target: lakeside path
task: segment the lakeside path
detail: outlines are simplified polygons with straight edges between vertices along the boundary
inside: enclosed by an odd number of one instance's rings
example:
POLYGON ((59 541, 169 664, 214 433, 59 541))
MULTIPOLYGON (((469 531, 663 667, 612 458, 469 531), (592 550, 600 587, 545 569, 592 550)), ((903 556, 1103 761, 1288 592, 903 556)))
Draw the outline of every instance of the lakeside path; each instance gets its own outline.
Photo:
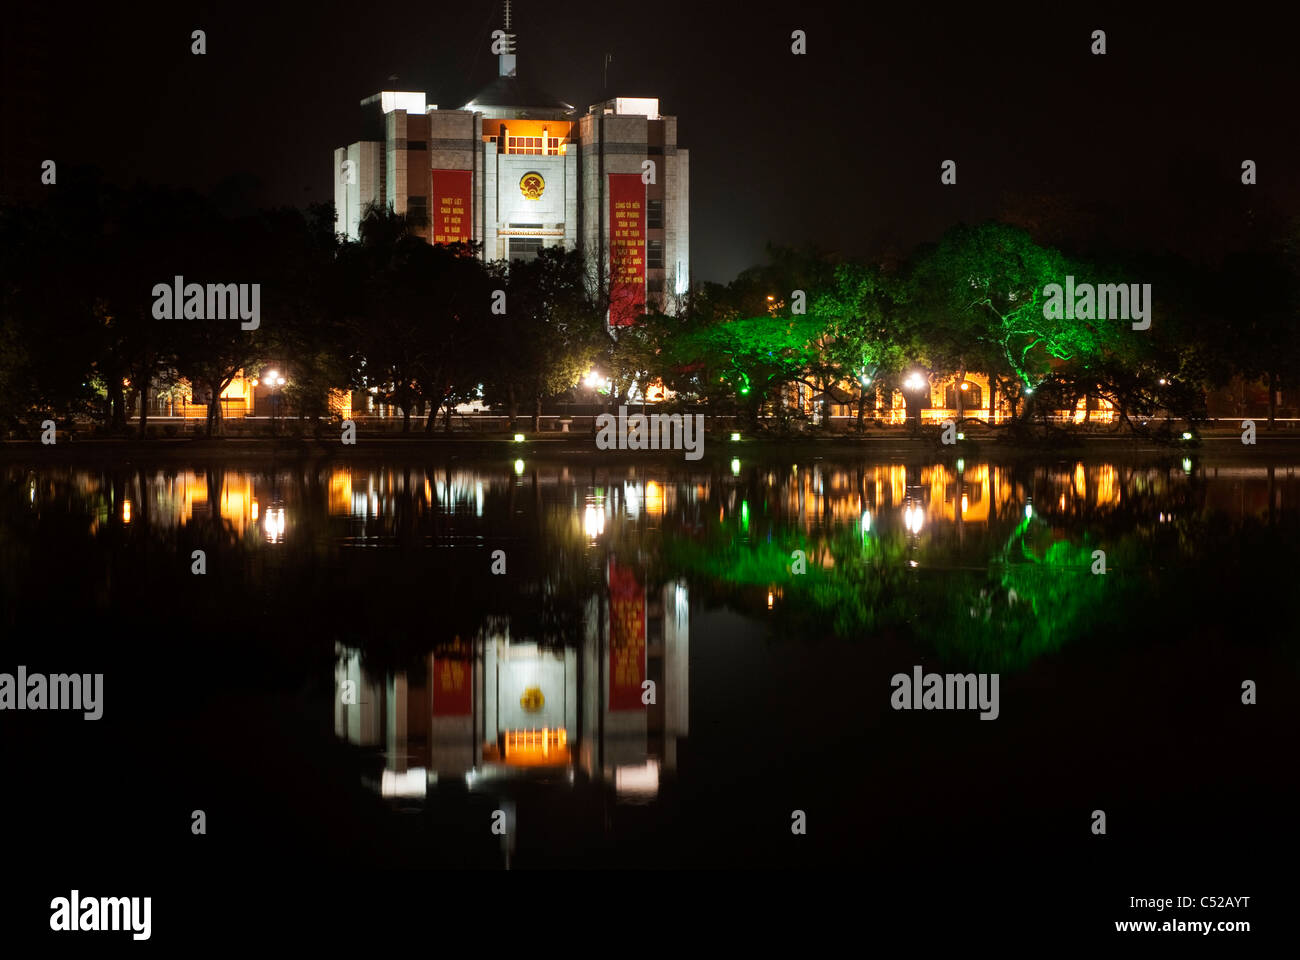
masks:
POLYGON ((0 462, 21 464, 240 461, 351 460, 393 459, 400 460, 453 459, 474 461, 576 459, 624 463, 647 462, 679 462, 686 465, 743 459, 875 458, 936 460, 957 458, 1052 460, 1064 458, 1149 459, 1153 457, 1192 457, 1200 461, 1300 461, 1300 430, 1260 430, 1255 445, 1243 444, 1238 431, 1209 430, 1193 441, 1160 442, 1127 435, 1090 435, 1064 438, 1049 444, 1018 444, 997 436, 971 436, 953 445, 940 445, 937 434, 915 437, 894 433, 808 438, 755 437, 730 440, 730 433, 708 434, 699 460, 685 460, 683 450, 598 450, 589 434, 526 433, 520 442, 507 435, 488 436, 358 435, 355 445, 343 445, 339 440, 307 438, 126 439, 75 438, 48 445, 27 441, 0 442, 0 462))

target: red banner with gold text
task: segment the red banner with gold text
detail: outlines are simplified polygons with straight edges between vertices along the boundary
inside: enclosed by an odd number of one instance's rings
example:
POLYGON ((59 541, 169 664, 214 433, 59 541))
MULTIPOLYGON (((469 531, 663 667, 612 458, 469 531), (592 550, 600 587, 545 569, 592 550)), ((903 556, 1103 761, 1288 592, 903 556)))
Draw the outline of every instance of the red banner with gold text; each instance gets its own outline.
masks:
POLYGON ((645 593, 632 568, 618 565, 611 556, 609 564, 610 618, 609 642, 610 646, 610 674, 609 707, 610 711, 644 710, 641 685, 646 678, 646 636, 645 593))
POLYGON ((433 662, 432 693, 432 715, 437 716, 469 716, 472 711, 472 661, 465 659, 442 657, 435 657, 433 662))
POLYGON ((431 202, 433 242, 438 244, 469 243, 472 238, 470 208, 472 176, 470 171, 444 170, 434 169, 432 173, 432 197, 431 202))
POLYGON ((645 297, 645 187, 640 174, 609 174, 610 272, 610 325, 615 326, 631 326, 643 312, 645 297))

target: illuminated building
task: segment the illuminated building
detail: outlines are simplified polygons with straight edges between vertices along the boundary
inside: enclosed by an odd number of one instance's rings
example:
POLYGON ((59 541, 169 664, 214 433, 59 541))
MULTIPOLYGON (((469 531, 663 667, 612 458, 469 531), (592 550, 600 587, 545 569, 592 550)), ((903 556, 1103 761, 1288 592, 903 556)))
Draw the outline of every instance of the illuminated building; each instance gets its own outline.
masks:
POLYGON ((532 260, 543 247, 559 246, 586 251, 598 280, 612 282, 612 325, 628 324, 644 304, 666 306, 667 297, 684 294, 689 287, 689 153, 677 145, 677 118, 661 114, 658 98, 613 97, 578 115, 573 106, 533 86, 518 75, 507 7, 497 78, 458 108, 447 109, 428 102, 424 91, 386 90, 360 101, 366 115, 363 139, 334 151, 335 199, 339 232, 354 240, 367 207, 375 203, 411 217, 417 233, 433 243, 476 242, 485 260, 532 260))
MULTIPOLYGON (((1003 390, 997 392, 996 407, 990 409, 993 391, 989 375, 969 370, 961 379, 955 374, 938 374, 920 379, 921 395, 918 408, 921 421, 930 426, 948 419, 968 418, 997 423, 1008 421, 1012 416, 1011 402, 1003 390)), ((829 411, 832 418, 842 421, 857 419, 858 396, 865 393, 864 417, 892 425, 901 425, 907 422, 908 413, 903 390, 883 390, 879 385, 842 381, 829 389, 829 411)), ((1074 409, 1053 409, 1049 417, 1057 422, 1113 424, 1118 414, 1109 400, 1095 396, 1078 399, 1074 409)), ((784 406, 814 417, 820 416, 820 402, 827 391, 815 393, 806 383, 791 384, 784 390, 781 401, 784 406)))

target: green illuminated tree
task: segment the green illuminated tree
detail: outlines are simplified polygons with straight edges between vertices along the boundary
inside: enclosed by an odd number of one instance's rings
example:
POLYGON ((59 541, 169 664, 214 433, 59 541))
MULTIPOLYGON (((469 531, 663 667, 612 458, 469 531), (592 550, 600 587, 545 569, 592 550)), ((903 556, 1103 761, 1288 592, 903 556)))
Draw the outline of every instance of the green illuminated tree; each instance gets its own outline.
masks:
POLYGON ((913 320, 925 326, 918 338, 924 339, 936 364, 959 368, 970 362, 989 367, 994 374, 1005 371, 1030 391, 1048 374, 1054 362, 1098 352, 1101 340, 1093 323, 1049 316, 1045 308, 1044 288, 1050 283, 1063 283, 1067 274, 1077 270, 1061 252, 1036 244, 1025 231, 994 222, 976 227, 960 226, 949 231, 936 246, 920 255, 911 276, 913 320))
POLYGON ((833 281, 817 292, 809 312, 822 323, 820 372, 827 383, 846 381, 854 386, 857 403, 858 430, 862 431, 867 403, 878 404, 881 390, 889 387, 906 368, 908 357, 905 345, 899 341, 897 320, 899 285, 877 268, 859 264, 842 264, 836 268, 833 281))

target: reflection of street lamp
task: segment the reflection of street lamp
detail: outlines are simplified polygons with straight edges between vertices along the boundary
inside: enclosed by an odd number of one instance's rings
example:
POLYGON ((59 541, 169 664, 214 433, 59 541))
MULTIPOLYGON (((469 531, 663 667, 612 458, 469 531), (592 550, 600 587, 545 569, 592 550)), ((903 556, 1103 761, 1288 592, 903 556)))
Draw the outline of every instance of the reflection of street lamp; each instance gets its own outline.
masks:
POLYGON ((604 531, 605 521, 604 510, 597 504, 588 504, 585 509, 584 516, 584 528, 588 537, 594 540, 604 531))
POLYGON ((267 510, 263 522, 263 529, 266 539, 271 543, 278 543, 282 542, 286 528, 285 511, 283 507, 272 507, 267 510))

